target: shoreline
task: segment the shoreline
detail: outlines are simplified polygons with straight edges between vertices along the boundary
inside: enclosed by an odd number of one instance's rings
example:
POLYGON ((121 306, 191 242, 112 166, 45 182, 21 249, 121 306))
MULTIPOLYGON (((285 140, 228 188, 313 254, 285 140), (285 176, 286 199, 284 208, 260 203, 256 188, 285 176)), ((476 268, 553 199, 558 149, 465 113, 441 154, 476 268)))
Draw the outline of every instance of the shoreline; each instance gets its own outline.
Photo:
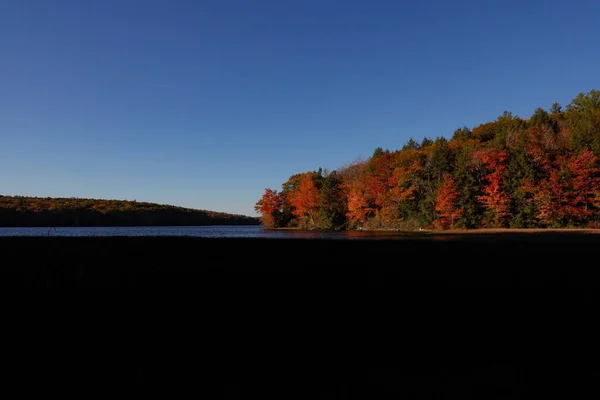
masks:
MULTIPOLYGON (((477 228, 475 229, 458 229, 438 230, 428 229, 410 230, 388 229, 362 229, 336 230, 329 230, 332 232, 362 232, 387 233, 412 233, 417 234, 421 233, 426 234, 470 234, 505 233, 577 233, 596 234, 600 233, 600 228, 477 228)), ((300 231, 305 230, 300 228, 283 227, 281 228, 269 228, 265 230, 279 231, 300 231)))

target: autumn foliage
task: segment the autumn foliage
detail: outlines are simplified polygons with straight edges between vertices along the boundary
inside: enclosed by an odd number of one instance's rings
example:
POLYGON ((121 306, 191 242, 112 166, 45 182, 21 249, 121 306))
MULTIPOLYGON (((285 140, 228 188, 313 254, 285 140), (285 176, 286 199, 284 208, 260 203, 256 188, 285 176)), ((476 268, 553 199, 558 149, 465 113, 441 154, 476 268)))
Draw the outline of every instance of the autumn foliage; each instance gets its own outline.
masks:
POLYGON ((453 176, 449 173, 445 173, 443 177, 442 184, 437 192, 435 209, 438 213, 438 217, 435 226, 443 229, 454 228, 460 216, 460 210, 457 203, 459 197, 459 193, 456 189, 453 176))
POLYGON ((292 212, 298 219, 301 226, 306 227, 311 227, 314 225, 317 208, 319 201, 319 191, 314 183, 312 173, 306 172, 302 178, 299 187, 290 194, 290 203, 293 208, 292 212))
POLYGON ((593 90, 588 93, 581 93, 564 109, 556 103, 547 111, 537 107, 530 118, 523 119, 505 110, 497 119, 472 128, 463 127, 456 130, 450 139, 439 135, 434 141, 426 137, 420 142, 411 139, 398 150, 376 149, 370 159, 357 161, 332 172, 310 171, 294 175, 282 185, 283 190, 278 193, 269 189, 257 204, 257 211, 262 215, 263 225, 277 227, 295 225, 303 228, 324 229, 325 216, 332 215, 334 203, 338 214, 342 206, 346 229, 387 229, 400 230, 498 227, 526 228, 565 227, 600 227, 600 91, 593 90), (336 191, 322 183, 335 172, 336 191), (332 201, 332 192, 341 197, 339 202, 332 201), (323 202, 325 186, 328 192, 328 202, 323 202), (279 216, 288 214, 288 218, 272 218, 279 210, 279 216))
POLYGON ((278 214, 281 212, 282 204, 282 198, 277 191, 269 188, 266 188, 262 198, 255 206, 255 210, 262 215, 262 223, 263 227, 268 228, 272 228, 276 226, 278 214))
POLYGON ((0 196, 0 226, 7 227, 52 226, 190 226, 213 225, 260 225, 260 220, 254 217, 195 209, 139 201, 80 198, 62 198, 19 196, 0 196))
POLYGON ((509 202, 509 197, 504 187, 503 180, 503 175, 506 168, 506 162, 508 155, 506 150, 491 149, 493 150, 482 151, 479 155, 488 173, 482 177, 483 184, 482 189, 483 194, 478 197, 485 209, 492 215, 492 227, 505 227, 505 222, 510 215, 509 202))

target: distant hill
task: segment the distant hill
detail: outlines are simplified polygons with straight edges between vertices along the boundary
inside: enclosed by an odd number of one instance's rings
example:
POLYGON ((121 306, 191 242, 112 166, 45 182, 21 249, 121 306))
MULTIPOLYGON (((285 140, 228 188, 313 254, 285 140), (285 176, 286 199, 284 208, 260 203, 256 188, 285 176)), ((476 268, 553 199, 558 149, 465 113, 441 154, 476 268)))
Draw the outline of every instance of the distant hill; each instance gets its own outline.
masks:
POLYGON ((255 217, 202 210, 145 202, 80 198, 49 198, 0 195, 0 227, 68 226, 192 226, 215 225, 260 225, 260 219, 255 217))

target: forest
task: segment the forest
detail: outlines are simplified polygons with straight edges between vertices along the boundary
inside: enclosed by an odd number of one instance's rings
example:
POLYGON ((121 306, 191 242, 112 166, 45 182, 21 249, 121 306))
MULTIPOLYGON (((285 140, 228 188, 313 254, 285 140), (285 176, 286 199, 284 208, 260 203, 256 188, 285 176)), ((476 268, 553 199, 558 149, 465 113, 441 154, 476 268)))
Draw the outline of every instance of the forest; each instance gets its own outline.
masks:
POLYGON ((260 225, 259 219, 247 216, 172 206, 153 203, 122 200, 110 200, 79 198, 63 198, 12 196, 0 196, 0 227, 67 226, 191 226, 214 225, 260 225))
POLYGON ((401 148, 394 150, 376 148, 367 160, 359 160, 332 171, 317 170, 294 174, 278 189, 266 188, 254 208, 262 217, 264 228, 298 227, 305 229, 412 230, 427 229, 530 228, 600 228, 600 90, 593 89, 586 93, 580 93, 564 107, 555 101, 548 111, 538 106, 529 118, 521 118, 506 110, 496 119, 471 128, 464 126, 455 130, 451 136, 426 137, 419 141, 410 138, 401 148))

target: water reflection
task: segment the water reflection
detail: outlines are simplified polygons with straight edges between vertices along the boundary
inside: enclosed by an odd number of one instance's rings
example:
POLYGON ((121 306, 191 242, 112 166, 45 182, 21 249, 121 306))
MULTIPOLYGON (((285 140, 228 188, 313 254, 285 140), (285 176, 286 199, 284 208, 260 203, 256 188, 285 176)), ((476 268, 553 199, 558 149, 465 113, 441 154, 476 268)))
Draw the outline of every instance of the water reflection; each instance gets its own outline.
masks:
POLYGON ((422 238, 429 237, 430 236, 423 232, 389 231, 324 231, 302 230, 292 229, 290 230, 263 230, 260 237, 267 238, 284 238, 307 239, 386 239, 384 240, 393 239, 422 238))
POLYGON ((121 236, 128 237, 151 236, 176 236, 222 238, 309 239, 396 239, 426 237, 426 233, 416 232, 384 232, 362 231, 320 231, 291 229, 277 230, 266 230, 259 226, 182 226, 120 227, 26 227, 0 228, 0 237, 15 236, 36 236, 92 237, 105 236, 121 236))

